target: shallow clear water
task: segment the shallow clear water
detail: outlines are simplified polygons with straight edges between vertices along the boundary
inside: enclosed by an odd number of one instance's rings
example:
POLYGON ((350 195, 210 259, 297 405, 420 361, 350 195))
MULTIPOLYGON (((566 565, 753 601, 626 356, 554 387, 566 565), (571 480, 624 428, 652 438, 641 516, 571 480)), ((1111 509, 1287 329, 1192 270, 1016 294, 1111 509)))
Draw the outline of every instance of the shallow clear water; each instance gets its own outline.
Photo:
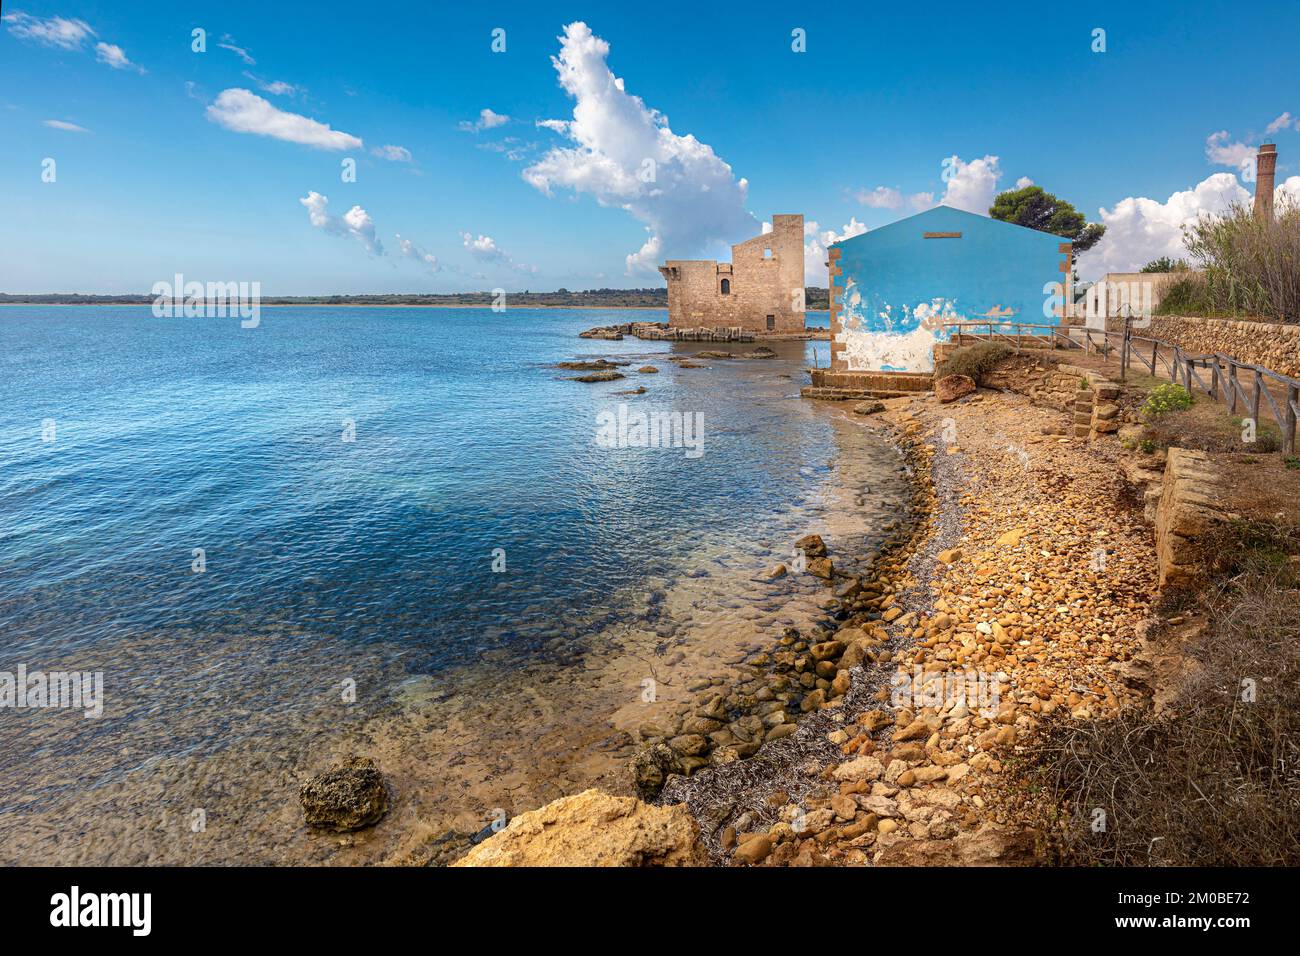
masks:
MULTIPOLYGON (((195 859, 148 845, 151 798, 178 815, 197 784, 219 771, 193 761, 256 755, 286 788, 346 735, 360 733, 383 752, 385 736, 372 722, 398 714, 415 678, 420 705, 449 700, 466 707, 494 667, 569 674, 667 643, 754 633, 783 613, 781 596, 744 582, 788 555, 792 539, 826 520, 852 460, 870 472, 849 482, 861 513, 845 534, 876 534, 902 499, 884 443, 797 398, 807 364, 826 364, 826 343, 776 343, 776 360, 709 360, 707 368, 678 368, 667 357, 715 347, 741 353, 753 347, 578 340, 582 328, 662 314, 565 310, 267 308, 257 329, 241 329, 237 319, 159 319, 146 308, 9 308, 0 311, 0 670, 64 667, 105 672, 105 716, 98 721, 50 711, 1 711, 0 831, 24 819, 35 836, 19 852, 98 862, 195 859), (604 448, 595 442, 598 415, 622 405, 703 416, 703 455, 689 459, 684 449, 604 448), (583 385, 554 363, 595 356, 632 361, 621 381, 583 385), (82 845, 47 850, 76 806, 82 845), (338 687, 356 681, 360 705, 340 709, 338 687), (753 605, 733 600, 737 587, 755 590, 753 605), (202 549, 206 568, 194 573, 194 549, 202 549), (616 394, 644 384, 644 395, 616 394)), ((316 859, 280 795, 242 795, 246 828, 253 804, 269 799, 297 846, 256 859, 316 859)), ((398 749, 444 771, 457 761, 428 742, 455 722, 442 714, 398 749)), ((498 694, 536 693, 537 673, 492 682, 498 694)), ((576 707, 572 720, 612 715, 620 701, 576 707)), ((501 732, 466 719, 456 743, 501 732)), ((411 770, 413 787, 448 786, 411 770)), ((479 768, 474 784, 490 787, 495 770, 479 768)), ((571 689, 571 699, 606 679, 593 677, 571 689)), ((553 702, 537 718, 563 725, 553 702)), ((227 843, 219 858, 241 860, 236 843, 227 843)))

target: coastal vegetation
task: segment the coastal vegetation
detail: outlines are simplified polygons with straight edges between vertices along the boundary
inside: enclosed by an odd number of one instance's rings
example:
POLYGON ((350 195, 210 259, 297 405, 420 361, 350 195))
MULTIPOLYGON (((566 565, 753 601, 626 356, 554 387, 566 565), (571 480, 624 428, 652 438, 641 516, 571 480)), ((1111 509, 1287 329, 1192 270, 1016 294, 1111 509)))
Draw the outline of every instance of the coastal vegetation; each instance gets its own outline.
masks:
POLYGON ((1076 255, 1093 247, 1104 235, 1106 226, 1096 223, 1088 223, 1085 216, 1071 204, 1035 185, 1029 185, 1019 189, 1005 191, 997 195, 988 213, 992 218, 1060 236, 1073 244, 1073 253, 1076 255))
POLYGON ((1012 349, 1005 344, 994 342, 981 342, 957 348, 943 361, 938 365, 936 372, 936 380, 955 375, 960 375, 968 377, 978 384, 991 371, 1012 353, 1012 349))
POLYGON ((1288 204, 1272 219, 1257 218, 1248 207, 1238 204, 1219 217, 1202 216, 1195 224, 1184 228, 1185 240, 1194 269, 1168 284, 1157 311, 1159 315, 1250 316, 1287 324, 1300 323, 1300 206, 1288 204))

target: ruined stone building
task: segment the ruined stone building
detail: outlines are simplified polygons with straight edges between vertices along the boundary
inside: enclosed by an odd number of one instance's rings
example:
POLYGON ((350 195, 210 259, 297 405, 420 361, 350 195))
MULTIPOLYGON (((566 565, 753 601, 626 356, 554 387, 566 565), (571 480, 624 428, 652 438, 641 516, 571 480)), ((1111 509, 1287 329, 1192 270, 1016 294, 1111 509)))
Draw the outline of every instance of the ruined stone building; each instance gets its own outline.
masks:
POLYGON ((740 328, 749 332, 804 332, 804 232, 802 215, 776 215, 772 217, 772 231, 732 246, 732 263, 722 263, 712 260, 668 260, 659 270, 667 281, 670 328, 740 328))

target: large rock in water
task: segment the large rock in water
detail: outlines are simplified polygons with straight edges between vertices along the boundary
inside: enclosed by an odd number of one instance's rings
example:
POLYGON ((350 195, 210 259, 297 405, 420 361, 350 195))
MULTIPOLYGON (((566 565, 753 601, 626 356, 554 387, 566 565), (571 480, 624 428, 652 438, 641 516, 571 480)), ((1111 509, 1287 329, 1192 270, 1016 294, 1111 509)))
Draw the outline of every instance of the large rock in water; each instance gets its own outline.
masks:
POLYGON ((825 557, 828 553, 827 547, 819 534, 810 534, 797 539, 794 543, 795 548, 802 550, 806 558, 812 558, 825 557))
POLYGON ((944 403, 950 402, 976 391, 976 382, 967 375, 948 375, 935 382, 934 391, 937 398, 944 403))
POLYGON ((699 827, 684 805, 660 807, 646 804, 633 797, 615 797, 592 788, 578 795, 565 797, 514 818, 506 828, 485 841, 453 865, 460 867, 561 867, 600 866, 604 867, 705 866, 710 862, 700 839, 699 827))
POLYGON ((306 823, 310 826, 341 832, 357 830, 377 823, 389 810, 389 799, 382 774, 370 758, 350 756, 345 761, 310 779, 300 787, 300 797, 306 823))

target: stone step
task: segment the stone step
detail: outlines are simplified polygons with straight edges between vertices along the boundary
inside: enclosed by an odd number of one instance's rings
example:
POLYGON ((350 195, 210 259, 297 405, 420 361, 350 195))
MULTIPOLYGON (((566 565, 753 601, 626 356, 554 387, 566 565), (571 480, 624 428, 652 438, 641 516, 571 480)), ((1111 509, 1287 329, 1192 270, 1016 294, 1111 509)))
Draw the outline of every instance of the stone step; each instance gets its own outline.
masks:
POLYGON ((813 387, 896 392, 920 392, 932 390, 933 384, 933 374, 928 372, 899 372, 877 371, 847 372, 833 371, 826 369, 809 369, 813 387))
POLYGON ((918 394, 914 392, 906 392, 894 390, 837 388, 812 386, 806 386, 801 389, 800 394, 802 398, 827 401, 842 401, 896 398, 918 394))

